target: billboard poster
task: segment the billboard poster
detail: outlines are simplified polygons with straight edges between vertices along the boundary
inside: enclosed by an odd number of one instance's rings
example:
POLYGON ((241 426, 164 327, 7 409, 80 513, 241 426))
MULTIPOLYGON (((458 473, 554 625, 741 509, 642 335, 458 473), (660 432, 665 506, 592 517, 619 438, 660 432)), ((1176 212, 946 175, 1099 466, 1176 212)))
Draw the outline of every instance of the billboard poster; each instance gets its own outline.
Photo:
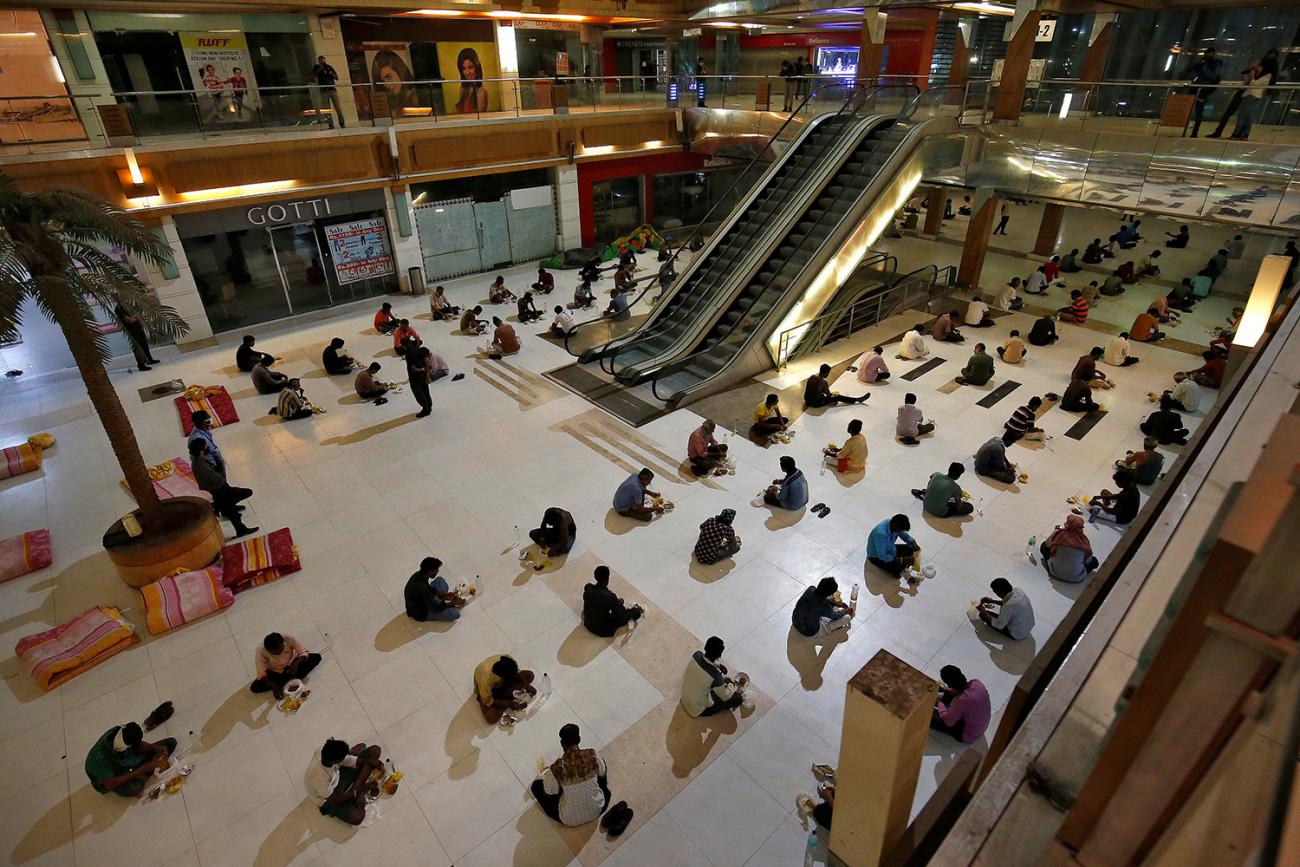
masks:
POLYGON ((255 120, 257 102, 255 81, 245 37, 240 33, 180 32, 178 36, 197 91, 199 113, 204 123, 237 124, 255 120))
POLYGON ((394 274, 394 265, 389 251, 385 220, 380 216, 325 227, 325 235, 339 284, 346 284, 374 277, 394 274))
POLYGON ((417 105, 417 95, 414 87, 410 84, 414 79, 411 66, 409 42, 364 42, 361 46, 363 51, 370 84, 376 88, 382 87, 388 94, 390 107, 396 112, 417 105))
POLYGON ((438 42, 437 47, 439 66, 444 79, 452 79, 443 85, 445 104, 450 107, 451 113, 468 114, 500 110, 499 83, 491 80, 500 78, 499 66, 496 45, 490 42, 461 43, 451 42, 438 42))

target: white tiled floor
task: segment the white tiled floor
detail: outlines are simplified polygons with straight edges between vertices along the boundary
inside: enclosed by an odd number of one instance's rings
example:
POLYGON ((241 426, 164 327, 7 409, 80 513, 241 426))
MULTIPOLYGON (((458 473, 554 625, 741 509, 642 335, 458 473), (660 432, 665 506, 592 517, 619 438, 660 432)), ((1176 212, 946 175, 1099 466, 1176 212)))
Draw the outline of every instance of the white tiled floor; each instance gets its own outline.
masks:
MULTIPOLYGON (((143 644, 43 696, 11 655, 0 663, 0 852, 12 863, 103 865, 428 863, 566 865, 572 852, 526 794, 540 755, 554 753, 557 727, 574 720, 594 747, 610 743, 668 698, 605 641, 593 640, 558 593, 515 560, 515 524, 529 528, 553 502, 571 509, 580 525, 574 557, 591 551, 697 638, 723 635, 732 667, 749 671, 775 705, 617 850, 611 864, 789 864, 801 859, 807 834, 793 813, 795 792, 815 788, 807 766, 837 760, 845 680, 882 647, 931 674, 951 661, 984 681, 1000 706, 1033 655, 1033 642, 1010 647, 971 627, 964 609, 999 574, 1027 590, 1039 615, 1038 644, 1065 613, 1078 588, 1055 585, 1023 552, 1028 536, 1045 534, 1067 514, 1066 497, 1104 485, 1112 461, 1141 441, 1135 424, 1151 409, 1143 396, 1192 360, 1167 348, 1142 347, 1142 364, 1115 375, 1122 387, 1101 397, 1111 412, 1081 441, 1061 436, 1077 418, 1054 409, 1041 422, 1056 438, 1045 447, 1011 450, 1032 481, 1004 490, 969 474, 964 481, 983 513, 966 523, 925 520, 908 490, 953 460, 966 460, 1029 394, 1063 390, 1068 369, 1100 335, 1065 325, 1060 343, 996 373, 1023 386, 990 410, 975 405, 987 388, 941 393, 970 351, 946 345, 936 351, 949 362, 910 383, 874 387, 869 406, 805 413, 792 446, 765 450, 733 436, 738 473, 710 484, 663 477, 656 484, 679 508, 659 522, 630 529, 607 513, 612 490, 644 453, 625 428, 559 388, 515 401, 474 374, 476 340, 448 335, 449 326, 419 319, 419 331, 467 378, 434 384, 434 417, 416 422, 409 393, 380 408, 349 400, 350 381, 313 376, 308 360, 285 363, 328 414, 288 425, 264 415, 272 402, 225 373, 232 345, 180 355, 169 349, 154 374, 113 374, 148 463, 183 455, 184 443, 170 400, 140 404, 135 389, 180 375, 189 383, 228 385, 243 419, 216 432, 235 483, 254 487, 248 518, 268 530, 289 525, 301 549, 304 571, 241 596, 227 612, 157 639, 147 636, 137 595, 115 577, 98 544, 103 527, 131 507, 98 423, 90 416, 53 426, 58 443, 40 472, 0 483, 0 537, 44 526, 53 530, 55 566, 0 587, 4 646, 96 604, 119 604, 142 633, 143 644), (165 734, 199 737, 195 773, 181 796, 132 805, 93 793, 81 768, 86 749, 106 727, 143 715, 164 698, 177 706, 165 734), (381 743, 408 778, 376 826, 355 831, 320 818, 305 797, 302 776, 312 752, 327 735, 381 743), (534 718, 509 731, 486 727, 469 698, 471 668, 486 655, 508 650, 555 681, 557 693, 534 718), (255 645, 272 628, 291 633, 326 654, 306 709, 287 717, 246 692, 255 645), (401 612, 401 587, 422 555, 438 554, 452 577, 480 575, 484 593, 454 626, 410 624, 401 612), (866 585, 851 633, 819 646, 790 634, 789 608, 802 587, 827 574, 866 585), (907 590, 861 571, 867 529, 894 512, 908 513, 937 579, 907 590), (750 502, 787 452, 809 471, 812 501, 830 504, 831 516, 779 516, 750 502), (818 451, 857 416, 871 444, 868 472, 850 485, 818 471, 818 451), (735 562, 703 568, 689 558, 700 520, 732 507, 745 545, 735 562), (918 448, 893 441, 894 410, 909 389, 941 427, 918 448), (578 418, 614 432, 602 445, 622 466, 569 433, 578 418)), ((343 336, 356 357, 381 359, 388 379, 402 376, 384 338, 367 333, 371 309, 363 304, 323 322, 260 329, 259 344, 281 352, 343 336)), ((0 384, 0 430, 6 441, 30 434, 28 418, 86 402, 78 380, 47 378, 0 384)), ((640 428, 635 437, 678 456, 698 416, 682 410, 640 428)), ((520 328, 525 348, 511 363, 536 375, 569 360, 533 326, 520 328)), ((960 746, 932 737, 917 788, 918 805, 933 791, 960 746)), ((448 284, 454 301, 478 301, 485 281, 470 277, 448 284)), ((1017 314, 974 336, 993 345, 1029 319, 1017 314)), ((1103 557, 1119 534, 1099 526, 1088 532, 1103 557)), ((424 312, 424 299, 396 299, 401 314, 424 312)))

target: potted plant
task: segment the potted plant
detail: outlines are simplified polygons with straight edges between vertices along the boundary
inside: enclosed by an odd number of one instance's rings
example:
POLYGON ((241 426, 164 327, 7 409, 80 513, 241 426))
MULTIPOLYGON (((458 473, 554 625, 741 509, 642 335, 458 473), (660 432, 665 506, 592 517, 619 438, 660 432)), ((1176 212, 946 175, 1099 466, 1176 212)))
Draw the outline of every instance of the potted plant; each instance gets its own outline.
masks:
POLYGON ((133 271, 103 251, 112 248, 157 266, 169 260, 170 251, 163 241, 126 213, 81 191, 60 188, 34 194, 19 191, 10 177, 0 172, 0 337, 14 334, 20 323, 20 310, 27 299, 60 328, 128 486, 138 506, 136 514, 143 533, 130 539, 119 521, 105 533, 109 555, 128 584, 139 587, 163 576, 178 566, 201 569, 219 553, 223 535, 208 502, 194 497, 159 499, 131 425, 105 367, 110 355, 106 337, 94 327, 96 306, 115 312, 119 304, 136 312, 145 327, 158 337, 173 338, 187 333, 189 327, 174 310, 157 302, 133 271))

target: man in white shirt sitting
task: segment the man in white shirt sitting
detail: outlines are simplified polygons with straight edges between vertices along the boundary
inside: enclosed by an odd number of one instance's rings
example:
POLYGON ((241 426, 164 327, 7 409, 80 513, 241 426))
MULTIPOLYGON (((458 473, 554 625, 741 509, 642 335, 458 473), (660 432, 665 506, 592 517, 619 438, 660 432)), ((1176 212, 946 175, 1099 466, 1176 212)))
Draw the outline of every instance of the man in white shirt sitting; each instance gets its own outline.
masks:
POLYGON ((1106 364, 1118 367, 1125 367, 1137 364, 1139 359, 1129 354, 1129 332, 1122 332, 1109 341, 1104 351, 1103 359, 1106 364))
POLYGON ((925 329, 924 325, 917 325, 914 329, 905 333, 901 341, 897 357, 903 359, 913 359, 918 360, 923 359, 930 353, 923 335, 925 329))
POLYGON ((994 303, 997 308, 1009 311, 1020 310, 1023 306, 1023 300, 1019 298, 1018 291, 1021 285, 1020 277, 1013 277, 1008 284, 1003 286, 995 297, 994 303))
POLYGON ((562 305, 557 305, 554 309, 556 316, 549 330, 552 336, 563 338, 575 327, 575 321, 573 315, 566 310, 562 305))
POLYGON ((970 301, 963 317, 965 324, 971 327, 991 327, 995 321, 989 316, 989 306, 983 301, 982 296, 977 294, 970 301))
POLYGON ((744 678, 733 680, 727 676, 727 669, 719 661, 725 648, 722 640, 714 635, 706 641, 703 651, 696 651, 687 665, 683 675, 680 703, 687 714, 692 717, 710 716, 723 711, 730 711, 740 706, 742 699, 741 691, 747 682, 744 678))
POLYGON ((1201 388, 1190 376, 1182 372, 1178 372, 1174 374, 1176 384, 1172 390, 1166 392, 1175 404, 1175 408, 1187 412, 1195 412, 1199 407, 1202 396, 1201 388))
POLYGON ((1015 589, 1006 578, 1000 577, 993 580, 990 585, 996 597, 983 597, 978 604, 979 619, 989 626, 1007 635, 1014 640, 1021 640, 1030 637, 1035 621, 1033 610, 1028 596, 1021 590, 1015 589))
POLYGON ((594 750, 580 748, 581 738, 579 727, 571 723, 563 726, 558 733, 563 754, 548 766, 539 779, 533 781, 531 791, 544 813, 550 818, 568 827, 580 826, 598 819, 608 806, 611 799, 606 777, 607 769, 604 759, 594 750))
POLYGON ((372 774, 382 769, 380 747, 358 744, 350 749, 345 741, 329 738, 313 759, 305 775, 305 782, 309 794, 320 802, 319 811, 322 815, 335 817, 351 825, 360 825, 365 818, 366 794, 372 774))
POLYGON ((1040 265, 1030 276, 1025 286, 1025 290, 1026 294, 1040 295, 1047 295, 1048 281, 1044 267, 1040 265))

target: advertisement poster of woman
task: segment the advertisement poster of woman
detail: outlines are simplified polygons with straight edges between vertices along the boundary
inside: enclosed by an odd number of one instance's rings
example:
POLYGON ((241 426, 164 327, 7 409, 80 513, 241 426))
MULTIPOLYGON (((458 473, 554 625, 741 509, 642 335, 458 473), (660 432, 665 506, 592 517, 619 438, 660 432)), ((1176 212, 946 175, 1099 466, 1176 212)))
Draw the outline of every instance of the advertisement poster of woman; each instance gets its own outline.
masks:
POLYGON ((456 114, 472 114, 500 110, 498 88, 499 68, 495 43, 439 43, 437 47, 440 68, 444 71, 444 95, 447 103, 456 114))
POLYGON ((411 68, 409 43, 362 43, 372 88, 383 88, 387 93, 391 110, 397 115, 403 109, 417 105, 416 89, 409 83, 415 79, 411 68))

